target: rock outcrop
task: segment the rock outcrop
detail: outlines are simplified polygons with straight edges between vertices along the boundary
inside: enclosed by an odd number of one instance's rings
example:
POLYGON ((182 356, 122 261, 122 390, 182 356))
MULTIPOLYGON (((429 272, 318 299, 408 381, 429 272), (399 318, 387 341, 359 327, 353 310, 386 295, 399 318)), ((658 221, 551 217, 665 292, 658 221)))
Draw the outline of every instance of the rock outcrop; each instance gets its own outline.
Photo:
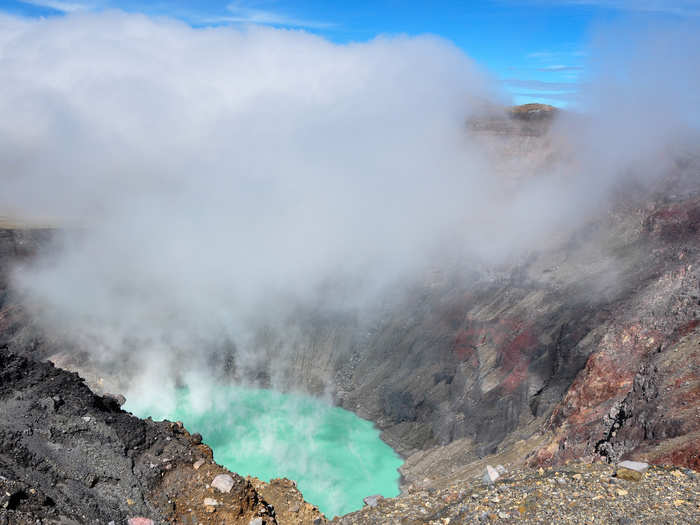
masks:
POLYGON ((226 523, 246 525, 253 519, 260 518, 262 524, 275 524, 274 511, 259 494, 250 482, 212 463, 211 449, 195 442, 181 424, 141 420, 121 410, 112 398, 94 395, 76 374, 59 369, 47 362, 35 362, 0 348, 0 452, 0 485, 4 500, 0 506, 0 523, 16 525, 41 523, 69 524, 146 523, 150 519, 157 523, 226 523), (227 475, 231 481, 228 493, 215 496, 220 503, 213 509, 203 501, 214 490, 205 483, 216 475, 227 475), (194 475, 193 462, 204 458, 207 464, 194 475))

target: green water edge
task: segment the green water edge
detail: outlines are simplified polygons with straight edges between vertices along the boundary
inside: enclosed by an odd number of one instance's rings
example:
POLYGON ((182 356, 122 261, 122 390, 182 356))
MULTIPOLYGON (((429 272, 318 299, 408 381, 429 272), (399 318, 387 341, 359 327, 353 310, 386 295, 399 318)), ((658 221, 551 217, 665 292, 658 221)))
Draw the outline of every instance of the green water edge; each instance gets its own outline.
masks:
POLYGON ((156 420, 182 421, 188 430, 201 433, 204 442, 212 448, 216 462, 243 476, 255 476, 265 481, 284 476, 295 481, 305 500, 317 506, 328 517, 338 516, 360 509, 366 496, 376 494, 391 498, 399 494, 399 468, 404 461, 380 437, 372 422, 360 418, 353 413, 311 397, 297 394, 285 394, 272 390, 215 385, 195 396, 186 388, 176 390, 172 406, 168 407, 149 399, 130 399, 124 407, 139 417, 151 417, 156 420))

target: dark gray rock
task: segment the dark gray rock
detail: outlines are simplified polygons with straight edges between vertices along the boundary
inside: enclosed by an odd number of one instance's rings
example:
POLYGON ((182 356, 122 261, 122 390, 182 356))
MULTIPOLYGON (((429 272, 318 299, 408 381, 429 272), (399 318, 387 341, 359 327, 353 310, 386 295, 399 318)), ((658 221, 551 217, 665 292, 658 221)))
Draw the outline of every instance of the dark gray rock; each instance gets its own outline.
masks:
POLYGON ((126 413, 102 397, 94 395, 77 375, 54 367, 51 363, 33 361, 0 348, 0 468, 3 478, 0 482, 0 522, 16 523, 35 522, 37 518, 49 523, 124 523, 135 515, 160 521, 164 518, 157 503, 149 499, 149 491, 157 486, 161 478, 158 470, 148 466, 156 461, 154 451, 157 444, 164 442, 166 455, 190 464, 194 459, 189 441, 173 431, 168 423, 141 420, 126 413))

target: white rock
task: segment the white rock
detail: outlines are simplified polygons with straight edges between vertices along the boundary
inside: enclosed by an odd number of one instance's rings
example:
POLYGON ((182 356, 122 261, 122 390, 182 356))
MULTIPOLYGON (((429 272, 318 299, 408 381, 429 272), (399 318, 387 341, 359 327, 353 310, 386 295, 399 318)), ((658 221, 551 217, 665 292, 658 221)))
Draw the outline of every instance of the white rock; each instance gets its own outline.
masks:
POLYGON ((623 461, 618 464, 618 467, 624 468, 626 469, 635 471, 641 473, 645 473, 650 465, 644 462, 630 461, 623 461))
POLYGON ((499 475, 501 475, 505 474, 507 471, 507 470, 504 466, 499 464, 499 465, 496 466, 497 473, 498 471, 499 475))
POLYGON ((216 500, 212 498, 207 498, 209 497, 205 498, 204 499, 204 505, 207 506, 218 506, 220 503, 216 500))
POLYGON ((259 517, 257 518, 255 518, 249 521, 249 525, 263 525, 263 519, 259 517))
POLYGON ((212 482, 211 486, 216 489, 223 493, 227 493, 230 492, 234 484, 233 478, 227 474, 220 474, 215 477, 212 482))
POLYGON ((204 459, 199 459, 193 464, 193 468, 196 470, 198 470, 203 464, 204 466, 205 461, 204 459))
POLYGON ((482 479, 485 484, 493 484, 500 476, 498 472, 495 468, 490 465, 487 465, 484 472, 482 479))
POLYGON ((371 507, 376 507, 378 503, 379 500, 383 498, 382 496, 377 494, 378 495, 373 495, 363 498, 363 502, 367 505, 371 507))

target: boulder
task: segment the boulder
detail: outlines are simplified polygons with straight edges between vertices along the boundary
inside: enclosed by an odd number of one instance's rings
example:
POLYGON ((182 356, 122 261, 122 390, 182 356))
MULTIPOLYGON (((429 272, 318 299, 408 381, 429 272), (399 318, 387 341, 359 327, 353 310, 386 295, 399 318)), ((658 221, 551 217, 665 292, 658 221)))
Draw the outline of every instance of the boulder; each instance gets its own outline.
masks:
POLYGON ((114 403, 118 406, 120 407, 124 405, 126 401, 126 399, 122 394, 118 394, 106 393, 102 397, 114 403))
POLYGON ((234 485, 234 480, 230 475, 226 474, 220 474, 215 476, 211 484, 212 487, 218 490, 223 493, 229 493, 234 485))
POLYGON ((633 461, 623 461, 617 465, 617 477, 627 480, 634 481, 639 481, 648 468, 650 466, 646 463, 633 461))
POLYGON ((489 485, 494 483, 500 476, 499 472, 495 468, 490 465, 487 465, 484 472, 482 479, 484 483, 489 485))
POLYGON ((368 496, 364 498, 363 499, 364 504, 369 506, 372 507, 376 507, 378 503, 379 500, 383 498, 383 496, 376 494, 378 495, 374 495, 368 496))
POLYGON ((644 462, 632 461, 627 460, 619 463, 617 468, 624 468, 629 470, 633 470, 642 474, 646 472, 649 468, 649 464, 644 462))

